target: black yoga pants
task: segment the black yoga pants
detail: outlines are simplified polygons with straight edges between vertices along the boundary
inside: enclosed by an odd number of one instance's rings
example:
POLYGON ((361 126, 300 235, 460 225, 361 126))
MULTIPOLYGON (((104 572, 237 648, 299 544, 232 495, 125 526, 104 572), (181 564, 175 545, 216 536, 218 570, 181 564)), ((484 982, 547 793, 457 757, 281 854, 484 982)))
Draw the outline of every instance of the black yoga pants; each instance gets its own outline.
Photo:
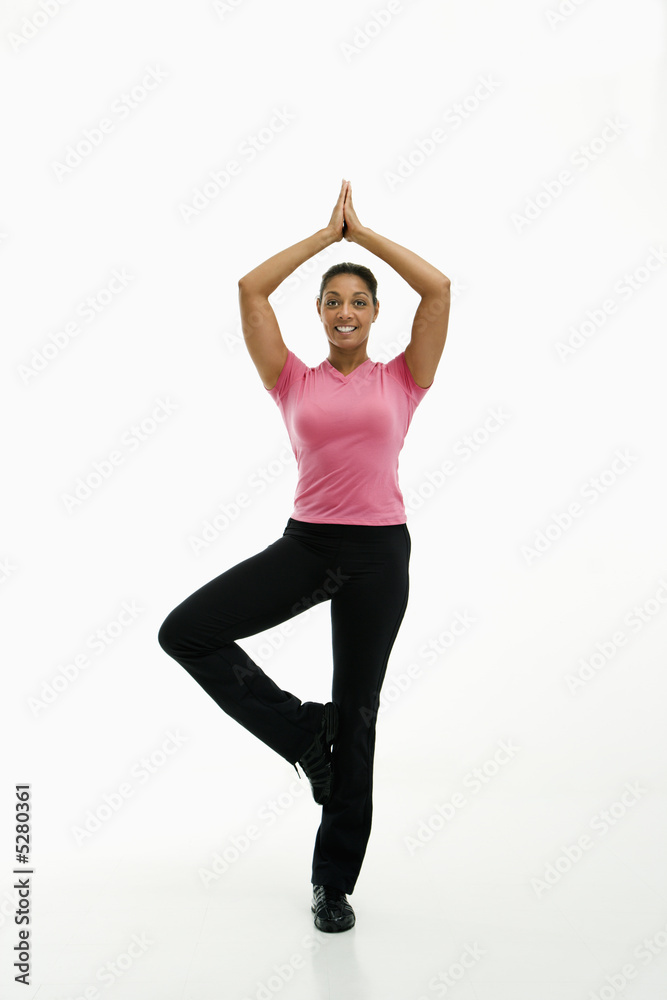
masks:
POLYGON ((282 537, 205 584, 170 612, 159 629, 158 642, 229 715, 293 765, 309 747, 322 722, 322 703, 305 701, 284 690, 253 662, 236 640, 267 630, 324 601, 330 600, 333 656, 332 700, 339 708, 339 732, 334 747, 334 779, 331 799, 323 808, 312 861, 312 884, 330 884, 349 894, 354 890, 370 836, 372 812, 372 785, 376 716, 388 660, 408 603, 411 540, 406 523, 383 526, 310 523, 289 518, 282 537))

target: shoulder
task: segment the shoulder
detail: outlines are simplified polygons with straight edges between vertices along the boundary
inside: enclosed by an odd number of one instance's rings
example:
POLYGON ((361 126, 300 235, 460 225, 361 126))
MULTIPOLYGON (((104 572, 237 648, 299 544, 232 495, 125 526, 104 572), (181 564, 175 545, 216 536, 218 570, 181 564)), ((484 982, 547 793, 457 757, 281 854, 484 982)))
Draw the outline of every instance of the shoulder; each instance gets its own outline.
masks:
POLYGON ((314 370, 303 362, 292 350, 288 348, 286 360, 276 382, 271 388, 265 387, 266 390, 274 399, 279 400, 285 393, 293 383, 302 378, 309 372, 314 370))
POLYGON ((432 383, 428 386, 424 387, 417 384, 407 362, 405 354, 405 349, 388 362, 382 364, 382 366, 389 375, 397 381, 405 392, 412 398, 421 399, 431 387, 432 383))

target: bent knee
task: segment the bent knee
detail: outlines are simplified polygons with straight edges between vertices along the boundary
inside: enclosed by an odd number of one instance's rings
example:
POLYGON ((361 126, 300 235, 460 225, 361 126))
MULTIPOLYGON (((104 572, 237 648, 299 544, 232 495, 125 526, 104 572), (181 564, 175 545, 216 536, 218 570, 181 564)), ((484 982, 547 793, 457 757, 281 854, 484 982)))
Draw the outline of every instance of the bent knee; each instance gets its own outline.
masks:
POLYGON ((179 627, 175 616, 172 611, 162 623, 157 634, 157 640, 162 649, 168 654, 173 656, 182 646, 182 631, 179 627))
POLYGON ((157 635, 158 643, 167 654, 175 658, 183 656, 200 656, 219 648, 222 642, 219 635, 209 636, 207 630, 203 628, 198 618, 185 611, 179 606, 173 610, 165 619, 160 627, 157 635))

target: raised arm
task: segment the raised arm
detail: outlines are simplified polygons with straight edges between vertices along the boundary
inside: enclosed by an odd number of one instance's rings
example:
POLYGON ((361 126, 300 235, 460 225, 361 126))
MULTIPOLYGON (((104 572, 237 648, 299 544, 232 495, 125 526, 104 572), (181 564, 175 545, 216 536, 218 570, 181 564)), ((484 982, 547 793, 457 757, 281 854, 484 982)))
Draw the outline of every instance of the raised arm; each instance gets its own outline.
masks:
POLYGON ((287 358, 288 349, 283 340, 275 314, 268 297, 296 268, 328 246, 342 239, 344 222, 342 208, 346 187, 344 180, 337 203, 328 226, 271 257, 239 279, 239 301, 243 334, 247 349, 265 387, 269 390, 275 386, 287 358))
POLYGON ((355 242, 388 263, 422 297, 413 321, 410 341, 405 350, 405 359, 416 384, 424 388, 431 386, 444 348, 447 333, 450 307, 450 279, 437 269, 415 253, 361 225, 352 205, 349 181, 344 204, 345 228, 344 239, 355 242))

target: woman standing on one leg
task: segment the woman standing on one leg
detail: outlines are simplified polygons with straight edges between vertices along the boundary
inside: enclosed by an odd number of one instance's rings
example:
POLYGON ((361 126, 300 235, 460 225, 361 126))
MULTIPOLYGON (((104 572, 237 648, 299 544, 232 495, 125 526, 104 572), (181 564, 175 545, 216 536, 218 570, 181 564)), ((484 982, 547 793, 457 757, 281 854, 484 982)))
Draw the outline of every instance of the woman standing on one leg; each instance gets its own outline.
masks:
POLYGON ((263 384, 280 409, 298 463, 294 509, 280 538, 200 588, 168 614, 157 636, 162 648, 188 671, 224 711, 309 777, 315 799, 323 808, 312 861, 313 909, 316 927, 325 931, 347 930, 356 920, 346 896, 354 890, 370 836, 376 715, 388 659, 407 606, 411 541, 397 475, 398 457, 416 407, 431 386, 444 347, 450 306, 450 279, 414 253, 361 225, 353 208, 349 182, 344 181, 328 226, 265 261, 238 282, 244 340, 263 384), (368 267, 347 263, 332 266, 323 276, 316 307, 328 342, 329 356, 315 368, 309 368, 285 345, 268 297, 304 261, 343 238, 364 247, 393 267, 421 297, 407 348, 386 364, 373 362, 367 355, 368 336, 379 311, 376 280, 368 267), (268 629, 326 600, 331 602, 333 661, 332 702, 303 702, 274 683, 235 641, 268 629))

